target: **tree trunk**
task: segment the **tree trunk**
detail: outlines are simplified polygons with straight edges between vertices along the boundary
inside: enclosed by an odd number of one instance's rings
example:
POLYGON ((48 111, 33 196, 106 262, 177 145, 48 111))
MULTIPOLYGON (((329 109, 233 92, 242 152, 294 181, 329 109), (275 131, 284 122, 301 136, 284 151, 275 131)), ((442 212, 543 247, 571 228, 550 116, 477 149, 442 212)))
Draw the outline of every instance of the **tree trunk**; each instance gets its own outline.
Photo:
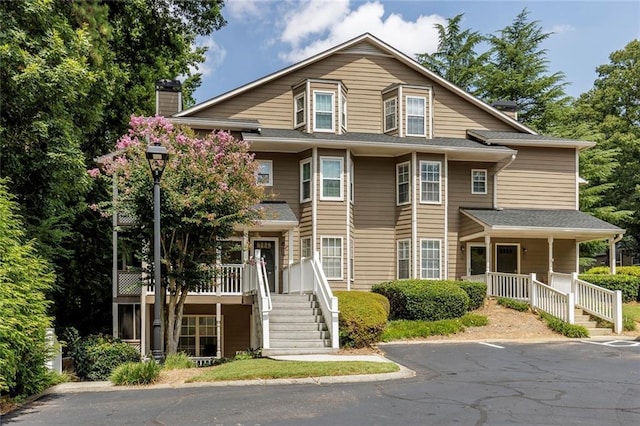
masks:
POLYGON ((167 306, 168 313, 167 316, 167 324, 166 347, 165 351, 167 355, 175 354, 177 351, 181 330, 184 307, 188 291, 184 286, 175 284, 175 291, 170 292, 169 302, 167 306))

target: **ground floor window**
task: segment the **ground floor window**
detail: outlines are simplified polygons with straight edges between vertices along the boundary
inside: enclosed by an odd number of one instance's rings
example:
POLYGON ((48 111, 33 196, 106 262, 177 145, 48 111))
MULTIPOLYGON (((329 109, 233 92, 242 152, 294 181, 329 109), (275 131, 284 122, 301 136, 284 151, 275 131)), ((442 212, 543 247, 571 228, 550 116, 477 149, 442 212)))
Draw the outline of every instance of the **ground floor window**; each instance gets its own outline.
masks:
POLYGON ((327 279, 342 279, 342 237, 323 237, 321 251, 322 257, 321 261, 324 272, 327 279))
POLYGON ((123 340, 139 340, 141 332, 141 315, 140 304, 118 304, 118 337, 123 340))
POLYGON ((421 279, 440 279, 441 275, 440 272, 440 256, 441 258, 440 240, 432 239, 423 239, 421 242, 421 279))
POLYGON ((410 240, 401 240, 397 242, 397 279, 410 279, 410 240))
POLYGON ((217 350, 216 321, 215 316, 182 316, 181 333, 178 345, 178 352, 184 352, 193 357, 209 357, 216 356, 217 350))

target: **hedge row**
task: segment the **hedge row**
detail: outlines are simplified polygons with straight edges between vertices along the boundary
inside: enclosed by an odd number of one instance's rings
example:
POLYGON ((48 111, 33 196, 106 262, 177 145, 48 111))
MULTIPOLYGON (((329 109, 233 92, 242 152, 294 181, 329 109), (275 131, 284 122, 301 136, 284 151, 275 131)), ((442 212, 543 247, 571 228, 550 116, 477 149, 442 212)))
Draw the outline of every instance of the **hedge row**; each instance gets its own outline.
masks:
POLYGON ((621 290, 622 294, 622 301, 626 303, 634 301, 640 301, 640 276, 625 275, 619 274, 614 275, 606 274, 580 274, 579 279, 610 290, 621 290))
MULTIPOLYGON (((620 266, 616 268, 616 274, 623 275, 629 275, 633 276, 640 277, 640 266, 620 266)), ((592 275, 606 275, 610 274, 610 268, 607 266, 598 266, 585 271, 585 274, 592 275)))
POLYGON ((354 347, 356 348, 370 346, 379 341, 387 323, 390 308, 388 300, 382 295, 368 292, 346 291, 337 291, 333 294, 338 298, 340 312, 339 317, 340 346, 345 347, 354 347))
MULTIPOLYGON (((400 319, 434 321, 443 319, 458 318, 464 315, 470 307, 470 298, 466 291, 462 289, 459 282, 452 281, 418 280, 399 280, 379 284, 372 286, 372 292, 384 295, 390 302, 390 320, 400 319)), ((478 289, 477 285, 465 286, 474 296, 474 307, 478 302, 478 289)))

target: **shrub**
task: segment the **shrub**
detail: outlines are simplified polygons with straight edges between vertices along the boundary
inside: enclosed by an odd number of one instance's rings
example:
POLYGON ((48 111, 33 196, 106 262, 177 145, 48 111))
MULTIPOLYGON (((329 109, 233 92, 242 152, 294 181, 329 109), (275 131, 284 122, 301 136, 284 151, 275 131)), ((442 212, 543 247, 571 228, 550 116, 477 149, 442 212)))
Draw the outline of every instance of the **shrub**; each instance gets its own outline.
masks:
POLYGON ((640 300, 640 277, 629 275, 622 275, 618 274, 614 275, 596 274, 582 274, 578 276, 580 279, 601 287, 611 290, 621 290, 622 294, 622 301, 626 303, 640 300))
POLYGON ((454 281, 416 280, 399 280, 372 286, 372 291, 386 296, 390 303, 390 319, 401 319, 435 321, 443 319, 458 318, 464 315, 469 306, 469 295, 454 281))
POLYGON ((162 368, 160 365, 153 360, 146 362, 127 362, 116 367, 110 375, 110 380, 115 386, 130 385, 141 385, 154 383, 157 379, 162 368))
MULTIPOLYGON (((616 268, 616 275, 628 275, 633 276, 640 277, 640 266, 620 266, 616 268)), ((607 266, 598 266, 600 267, 595 267, 585 271, 585 275, 610 275, 610 268, 607 266)))
POLYGON ((458 285, 466 292, 469 297, 469 311, 475 310, 481 308, 484 304, 485 299, 487 294, 487 285, 481 282, 461 281, 457 281, 458 285))
POLYGON ((339 318, 340 340, 341 346, 350 347, 366 347, 378 342, 385 328, 388 317, 389 307, 389 301, 383 296, 375 293, 351 291, 338 291, 333 294, 339 299, 339 318))
POLYGON ((187 354, 183 352, 172 354, 166 356, 163 366, 163 369, 167 370, 191 368, 195 367, 195 363, 190 359, 187 354))
POLYGON ((488 325, 489 321, 487 317, 483 315, 476 314, 470 313, 466 313, 461 319, 462 324, 466 327, 478 327, 488 325))
POLYGON ((623 321, 623 329, 626 331, 635 331, 637 328, 636 322, 635 322, 634 318, 633 318, 629 316, 623 315, 622 319, 623 321))
POLYGON ((135 362, 140 361, 140 355, 137 349, 126 343, 107 335, 93 335, 85 338, 81 338, 75 341, 67 342, 69 346, 69 351, 74 360, 76 375, 80 378, 94 381, 97 380, 106 380, 110 375, 114 368, 126 362, 135 362))
POLYGON ((580 325, 570 324, 543 311, 539 311, 539 315, 542 317, 549 327, 556 332, 561 334, 567 337, 574 338, 584 338, 589 337, 588 331, 585 327, 580 325))
POLYGON ((584 272, 584 274, 591 275, 605 275, 610 274, 610 270, 608 266, 597 266, 599 267, 594 267, 584 272))
POLYGON ((498 304, 507 308, 522 312, 526 312, 529 311, 529 303, 509 298, 500 297, 496 299, 498 304))

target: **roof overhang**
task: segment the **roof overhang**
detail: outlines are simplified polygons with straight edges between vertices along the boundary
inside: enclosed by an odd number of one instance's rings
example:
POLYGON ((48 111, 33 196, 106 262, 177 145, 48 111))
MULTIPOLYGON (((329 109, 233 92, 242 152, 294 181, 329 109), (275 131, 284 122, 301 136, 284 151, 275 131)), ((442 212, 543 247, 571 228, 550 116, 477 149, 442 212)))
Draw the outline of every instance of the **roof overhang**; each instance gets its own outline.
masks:
POLYGON ((168 120, 175 125, 180 125, 187 126, 195 130, 218 130, 251 131, 261 131, 261 125, 258 120, 248 120, 226 119, 205 118, 187 117, 169 117, 168 120))
POLYGON ((586 149, 595 146, 596 142, 566 139, 553 138, 534 135, 529 139, 519 132, 517 138, 502 137, 498 138, 487 137, 473 130, 467 130, 467 134, 489 145, 504 145, 530 147, 538 147, 542 146, 546 147, 563 148, 576 148, 580 150, 586 149))
POLYGON ((276 201, 265 201, 253 207, 259 210, 261 218, 250 224, 237 225, 235 228, 236 231, 253 231, 276 232, 291 230, 299 225, 297 217, 286 202, 276 201))
MULTIPOLYGON (((570 223, 571 219, 563 221, 557 225, 549 226, 543 226, 535 224, 536 220, 532 220, 533 224, 524 221, 520 224, 504 224, 486 220, 470 211, 461 208, 461 213, 483 227, 482 231, 460 237, 461 242, 473 240, 488 235, 493 238, 543 238, 568 239, 583 242, 606 239, 619 239, 626 231, 598 219, 588 220, 587 223, 593 224, 593 226, 580 223, 570 223), (598 227, 599 222, 603 224, 598 227)), ((527 211, 526 209, 508 209, 506 210, 497 210, 496 212, 504 211, 508 212, 527 211)), ((589 217, 585 212, 573 212, 589 217)), ((551 213, 560 213, 561 211, 549 211, 551 213)), ((541 209, 536 212, 546 212, 541 209)))

